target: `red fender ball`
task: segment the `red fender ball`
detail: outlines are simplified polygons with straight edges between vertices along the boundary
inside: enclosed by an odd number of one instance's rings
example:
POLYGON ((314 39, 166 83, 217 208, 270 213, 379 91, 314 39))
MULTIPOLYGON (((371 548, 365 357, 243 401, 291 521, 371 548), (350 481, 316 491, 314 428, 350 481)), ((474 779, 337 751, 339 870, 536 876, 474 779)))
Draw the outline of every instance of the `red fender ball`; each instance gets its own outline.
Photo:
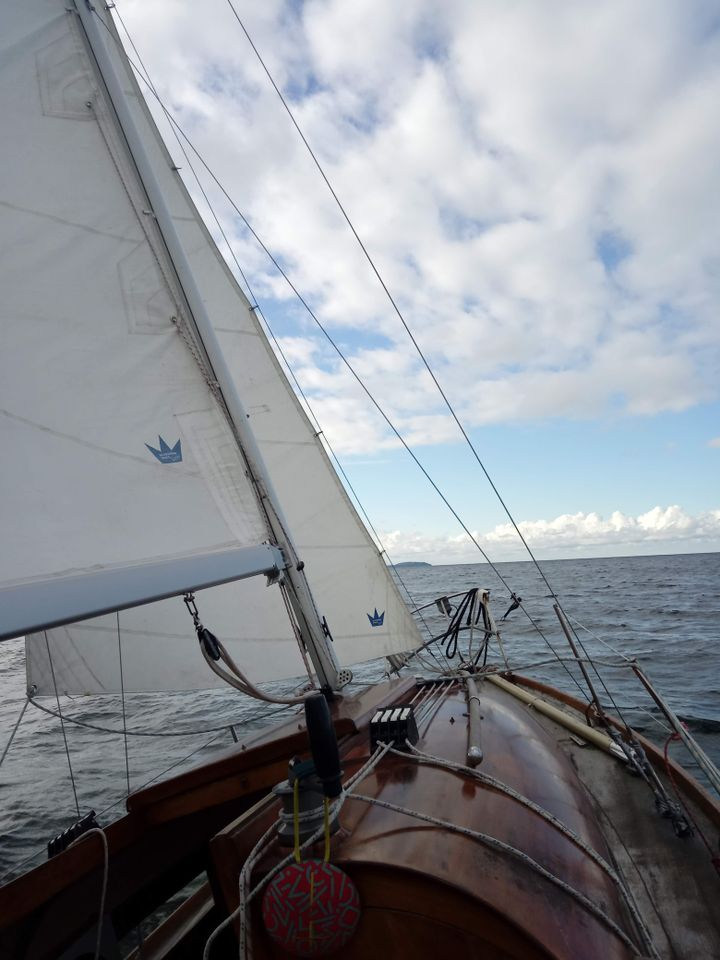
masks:
POLYGON ((343 947, 352 937, 360 917, 360 902, 356 887, 348 876, 335 865, 316 860, 288 865, 268 884, 262 900, 262 914, 265 927, 271 938, 286 951, 301 957, 326 956, 343 947))

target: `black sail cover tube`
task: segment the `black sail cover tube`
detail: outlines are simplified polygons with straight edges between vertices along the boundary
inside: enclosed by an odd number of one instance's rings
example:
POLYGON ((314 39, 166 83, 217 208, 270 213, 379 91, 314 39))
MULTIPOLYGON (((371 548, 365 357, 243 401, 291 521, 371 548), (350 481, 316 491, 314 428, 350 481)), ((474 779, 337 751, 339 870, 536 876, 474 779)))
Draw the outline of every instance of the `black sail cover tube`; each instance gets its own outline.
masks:
POLYGON ((316 772, 323 785, 323 791, 326 797, 333 799, 341 794, 342 789, 340 761, 337 741, 327 701, 323 694, 319 693, 305 700, 305 716, 311 751, 316 772))

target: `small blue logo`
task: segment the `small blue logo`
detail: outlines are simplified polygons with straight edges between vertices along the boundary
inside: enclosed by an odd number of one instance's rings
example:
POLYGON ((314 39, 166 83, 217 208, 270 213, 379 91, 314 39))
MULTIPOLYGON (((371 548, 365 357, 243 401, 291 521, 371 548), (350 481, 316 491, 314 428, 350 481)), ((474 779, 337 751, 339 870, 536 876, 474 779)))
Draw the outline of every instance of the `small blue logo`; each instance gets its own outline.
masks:
POLYGON ((181 442, 179 438, 174 447, 170 448, 163 438, 159 435, 159 450, 146 443, 148 449, 156 458, 160 462, 164 464, 169 463, 182 462, 181 442))
POLYGON ((385 611, 380 614, 379 615, 376 607, 374 610, 374 614, 367 614, 371 627, 378 627, 383 625, 384 621, 385 611))

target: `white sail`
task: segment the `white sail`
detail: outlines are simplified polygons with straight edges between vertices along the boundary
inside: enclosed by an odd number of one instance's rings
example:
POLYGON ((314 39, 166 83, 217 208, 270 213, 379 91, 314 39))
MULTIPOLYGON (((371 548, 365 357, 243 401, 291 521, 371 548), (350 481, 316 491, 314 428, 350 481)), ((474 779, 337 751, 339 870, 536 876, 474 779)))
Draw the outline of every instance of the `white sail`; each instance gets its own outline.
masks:
POLYGON ((5 517, 0 562, 0 587, 128 564, 260 543, 269 535, 224 412, 208 384, 209 370, 196 361, 173 321, 182 315, 182 301, 158 255, 159 242, 129 161, 99 98, 77 38, 69 29, 74 20, 59 4, 51 3, 46 22, 37 25, 30 9, 21 4, 13 16, 25 22, 25 31, 2 55, 3 142, 0 193, 2 200, 0 276, 3 347, 0 353, 0 400, 3 460, 0 495, 5 517), (31 42, 37 50, 34 59, 23 49, 31 42))
MULTIPOLYGON (((183 298, 162 249, 137 173, 124 147, 108 100, 94 76, 77 17, 48 0, 44 22, 32 23, 29 10, 24 31, 3 56, 3 100, 16 134, 8 144, 2 188, 10 206, 1 230, 11 249, 3 264, 5 326, 13 336, 11 369, 2 378, 8 413, 3 417, 8 449, 22 451, 2 478, 11 490, 26 486, 26 502, 16 515, 14 548, 3 553, 3 582, 155 557, 257 542, 269 537, 223 414, 203 377, 182 316, 183 298), (26 44, 34 44, 36 70, 29 70, 26 44), (183 462, 169 461, 179 439, 183 462)), ((413 648, 419 642, 415 626, 371 538, 357 516, 243 296, 183 187, 118 47, 109 39, 105 49, 122 78, 135 129, 150 159, 200 295, 215 328, 274 485, 321 615, 327 618, 341 663, 347 664, 413 648)), ((255 680, 295 676, 303 669, 278 590, 249 580, 198 594, 201 615, 255 680)), ((189 689, 212 686, 180 598, 120 614, 125 689, 189 689)), ((118 625, 112 616, 48 632, 60 690, 94 692, 119 689, 117 647, 105 643, 118 625)), ((45 637, 28 639, 29 683, 50 692, 45 637)))

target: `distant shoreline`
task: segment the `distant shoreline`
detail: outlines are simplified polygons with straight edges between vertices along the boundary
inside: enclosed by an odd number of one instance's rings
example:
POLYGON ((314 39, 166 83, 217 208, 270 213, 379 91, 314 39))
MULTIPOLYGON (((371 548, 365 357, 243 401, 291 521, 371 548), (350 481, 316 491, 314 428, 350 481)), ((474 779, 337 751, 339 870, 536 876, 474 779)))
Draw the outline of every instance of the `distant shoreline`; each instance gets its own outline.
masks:
MULTIPOLYGON (((663 558, 689 556, 714 556, 720 552, 716 550, 704 550, 702 551, 686 551, 671 553, 631 554, 585 556, 547 557, 538 557, 539 563, 558 563, 584 561, 611 560, 647 560, 663 558)), ((486 560, 456 560, 447 562, 405 561, 389 565, 392 568, 425 568, 455 566, 489 566, 486 560)), ((526 557, 519 557, 515 559, 493 560, 493 565, 530 563, 534 562, 526 557)))

